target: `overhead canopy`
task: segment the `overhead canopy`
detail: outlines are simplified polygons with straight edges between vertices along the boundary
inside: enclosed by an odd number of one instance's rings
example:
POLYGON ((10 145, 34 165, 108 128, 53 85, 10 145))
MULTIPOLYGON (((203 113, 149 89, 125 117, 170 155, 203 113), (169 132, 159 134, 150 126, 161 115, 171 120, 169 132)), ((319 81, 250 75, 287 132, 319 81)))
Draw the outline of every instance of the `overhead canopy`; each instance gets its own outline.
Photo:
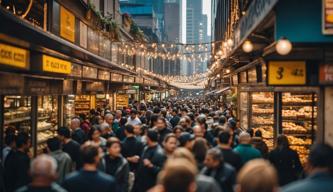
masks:
POLYGON ((216 91, 215 94, 219 94, 231 89, 231 87, 225 87, 221 89, 216 91))

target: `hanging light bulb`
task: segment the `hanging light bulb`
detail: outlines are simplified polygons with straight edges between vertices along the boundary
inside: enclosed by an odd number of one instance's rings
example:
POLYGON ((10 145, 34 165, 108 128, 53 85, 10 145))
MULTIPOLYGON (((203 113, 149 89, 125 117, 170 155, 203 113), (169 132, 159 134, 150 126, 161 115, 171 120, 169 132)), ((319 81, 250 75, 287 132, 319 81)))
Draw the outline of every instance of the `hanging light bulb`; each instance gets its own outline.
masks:
POLYGON ((218 56, 222 56, 223 53, 222 50, 219 50, 217 53, 218 56))
POLYGON ((283 37, 284 38, 282 38, 277 42, 275 47, 278 54, 283 55, 287 55, 291 52, 292 48, 292 46, 291 42, 287 39, 283 37))
POLYGON ((242 47, 243 51, 247 53, 249 53, 253 51, 253 45, 251 41, 247 40, 243 43, 242 47))
POLYGON ((164 44, 161 45, 163 49, 165 46, 165 44, 164 44))

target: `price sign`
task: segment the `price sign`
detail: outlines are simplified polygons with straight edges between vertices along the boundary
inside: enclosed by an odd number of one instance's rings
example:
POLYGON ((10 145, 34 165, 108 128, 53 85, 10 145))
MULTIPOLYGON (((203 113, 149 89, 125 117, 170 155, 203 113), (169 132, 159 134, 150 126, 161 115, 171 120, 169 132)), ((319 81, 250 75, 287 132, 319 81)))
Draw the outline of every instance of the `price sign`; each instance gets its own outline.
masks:
POLYGON ((306 65, 304 61, 270 61, 268 67, 268 85, 305 85, 306 83, 306 65))

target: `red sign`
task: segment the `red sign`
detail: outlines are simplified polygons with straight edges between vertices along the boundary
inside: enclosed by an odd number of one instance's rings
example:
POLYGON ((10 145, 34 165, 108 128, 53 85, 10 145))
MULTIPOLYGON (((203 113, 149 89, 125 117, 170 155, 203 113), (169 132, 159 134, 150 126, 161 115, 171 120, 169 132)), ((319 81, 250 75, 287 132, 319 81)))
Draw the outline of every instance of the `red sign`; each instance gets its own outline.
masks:
POLYGON ((320 66, 319 78, 319 82, 323 84, 333 84, 333 64, 325 64, 320 66))

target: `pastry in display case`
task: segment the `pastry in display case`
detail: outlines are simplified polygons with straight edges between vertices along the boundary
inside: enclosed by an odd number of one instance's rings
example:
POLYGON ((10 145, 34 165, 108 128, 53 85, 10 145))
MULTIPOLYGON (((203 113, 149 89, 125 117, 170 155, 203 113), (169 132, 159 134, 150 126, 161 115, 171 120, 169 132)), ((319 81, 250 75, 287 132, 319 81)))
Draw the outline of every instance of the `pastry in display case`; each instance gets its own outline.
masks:
POLYGON ((30 134, 31 132, 31 97, 19 96, 5 96, 4 99, 4 123, 5 133, 7 128, 12 127, 17 132, 25 132, 30 134))
POLYGON ((107 105, 107 99, 105 94, 97 94, 96 97, 96 108, 105 108, 107 105))
POLYGON ((272 149, 274 145, 274 133, 273 129, 274 123, 274 94, 271 92, 255 92, 251 93, 252 104, 251 111, 252 109, 251 128, 255 131, 260 130, 262 133, 263 139, 269 149, 272 149))
POLYGON ((46 146, 46 141, 50 138, 56 136, 58 112, 58 101, 56 96, 39 96, 38 99, 38 112, 37 133, 37 154, 41 153, 45 150, 46 146))
POLYGON ((282 133, 285 134, 288 138, 291 148, 297 151, 300 157, 302 163, 304 164, 309 152, 309 149, 313 142, 315 134, 317 118, 317 96, 312 93, 282 93, 282 133))
POLYGON ((241 92, 240 95, 240 124, 243 129, 247 129, 248 127, 248 116, 249 118, 248 113, 248 93, 246 92, 241 92))
POLYGON ((91 108, 91 96, 87 95, 83 95, 79 96, 75 96, 75 115, 86 114, 88 114, 91 108))

